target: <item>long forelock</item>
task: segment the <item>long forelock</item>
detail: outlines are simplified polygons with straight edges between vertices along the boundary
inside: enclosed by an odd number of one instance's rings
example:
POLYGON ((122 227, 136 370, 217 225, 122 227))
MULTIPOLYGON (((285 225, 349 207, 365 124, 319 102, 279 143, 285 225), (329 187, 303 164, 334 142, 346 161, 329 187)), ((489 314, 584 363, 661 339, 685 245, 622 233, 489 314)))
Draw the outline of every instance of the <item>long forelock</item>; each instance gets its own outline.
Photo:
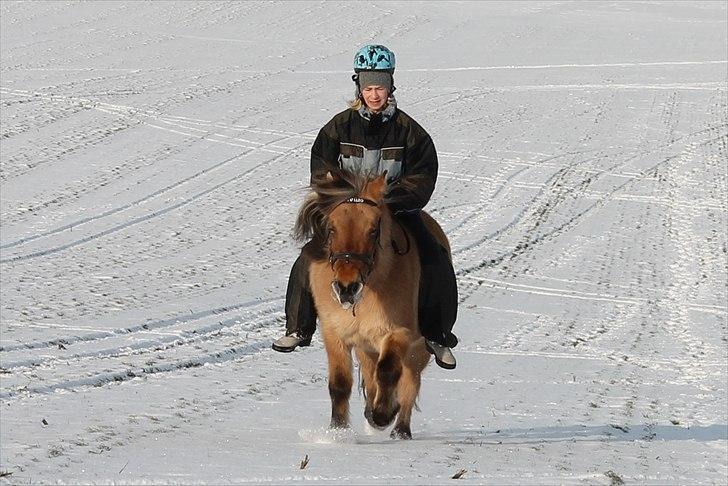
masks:
POLYGON ((294 235, 297 240, 304 241, 314 238, 325 239, 327 231, 327 223, 329 215, 338 205, 353 197, 360 195, 364 189, 368 181, 366 177, 355 175, 342 171, 336 173, 333 178, 322 177, 314 179, 311 185, 311 190, 300 208, 294 229, 294 235))

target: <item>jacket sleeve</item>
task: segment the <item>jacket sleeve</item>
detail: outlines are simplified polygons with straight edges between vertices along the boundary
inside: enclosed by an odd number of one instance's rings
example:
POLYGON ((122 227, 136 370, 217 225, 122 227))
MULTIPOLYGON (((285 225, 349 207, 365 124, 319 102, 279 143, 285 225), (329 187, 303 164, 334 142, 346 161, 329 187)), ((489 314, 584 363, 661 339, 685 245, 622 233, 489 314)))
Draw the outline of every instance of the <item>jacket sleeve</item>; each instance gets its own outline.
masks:
POLYGON ((339 168, 339 160, 340 147, 334 123, 331 121, 324 126, 320 131, 312 146, 311 153, 310 168, 311 182, 313 182, 314 178, 323 176, 328 172, 339 168))
POLYGON ((435 146, 430 136, 425 134, 406 148, 404 165, 402 177, 391 185, 387 195, 387 202, 390 208, 394 213, 409 212, 421 209, 427 204, 434 190, 438 171, 438 161, 435 146))

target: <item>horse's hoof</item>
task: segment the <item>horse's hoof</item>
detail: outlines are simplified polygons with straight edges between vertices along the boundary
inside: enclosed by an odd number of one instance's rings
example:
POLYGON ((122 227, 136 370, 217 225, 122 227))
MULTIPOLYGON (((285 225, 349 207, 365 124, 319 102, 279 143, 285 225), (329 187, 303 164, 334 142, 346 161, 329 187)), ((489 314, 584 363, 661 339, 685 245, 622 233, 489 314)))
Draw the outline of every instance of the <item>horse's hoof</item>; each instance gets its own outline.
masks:
POLYGON ((373 419, 373 413, 372 408, 368 405, 367 405, 364 410, 364 416, 369 424, 374 426, 373 419))
POLYGON ((366 419, 369 425, 375 429, 379 430, 383 430, 388 426, 386 425, 379 425, 375 422, 373 409, 369 407, 367 407, 364 411, 364 416, 366 419))
POLYGON ((345 429, 349 428, 349 424, 348 421, 339 419, 332 419, 329 427, 332 429, 345 429))
POLYGON ((393 439, 407 440, 411 440, 412 438, 410 427, 407 425, 397 424, 391 432, 389 436, 393 439))
POLYGON ((375 408, 372 414, 372 421, 374 422, 373 426, 380 428, 385 428, 391 424, 394 420, 398 413, 400 408, 398 403, 393 410, 389 411, 383 411, 379 409, 375 408))
POLYGON ((385 414, 374 412, 371 417, 369 421, 370 425, 379 430, 382 430, 386 428, 391 424, 395 417, 385 414))

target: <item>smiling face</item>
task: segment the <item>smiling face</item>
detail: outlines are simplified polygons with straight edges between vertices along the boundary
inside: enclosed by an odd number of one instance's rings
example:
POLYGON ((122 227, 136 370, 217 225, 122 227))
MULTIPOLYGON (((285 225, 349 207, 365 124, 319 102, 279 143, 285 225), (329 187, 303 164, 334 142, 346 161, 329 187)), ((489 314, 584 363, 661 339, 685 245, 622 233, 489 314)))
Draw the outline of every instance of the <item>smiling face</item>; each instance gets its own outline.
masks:
POLYGON ((385 86, 377 85, 370 85, 365 87, 361 91, 362 97, 369 110, 374 113, 378 113, 385 108, 389 97, 389 92, 385 86))

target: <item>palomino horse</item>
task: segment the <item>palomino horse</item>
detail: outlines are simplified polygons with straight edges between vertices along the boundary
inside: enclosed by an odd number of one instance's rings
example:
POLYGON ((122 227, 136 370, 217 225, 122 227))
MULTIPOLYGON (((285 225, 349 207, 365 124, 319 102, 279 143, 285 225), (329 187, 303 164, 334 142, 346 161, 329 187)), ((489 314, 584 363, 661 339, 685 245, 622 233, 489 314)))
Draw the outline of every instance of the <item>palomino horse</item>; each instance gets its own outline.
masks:
MULTIPOLYGON (((332 404, 331 428, 344 428, 349 426, 349 400, 353 384, 352 365, 352 349, 359 361, 366 406, 364 414, 370 425, 380 429, 386 428, 398 417, 391 434, 395 438, 411 438, 410 419, 420 389, 421 374, 431 359, 418 328, 417 308, 420 272, 420 263, 416 245, 410 243, 413 237, 393 217, 385 202, 386 174, 372 180, 345 173, 329 174, 326 178, 312 182, 312 191, 301 208, 296 225, 296 233, 299 238, 311 237, 319 241, 323 251, 310 267, 310 285, 319 318, 329 366, 329 391, 332 404)), ((446 236, 438 224, 428 215, 423 212, 425 222, 437 241, 450 251, 446 236)))

